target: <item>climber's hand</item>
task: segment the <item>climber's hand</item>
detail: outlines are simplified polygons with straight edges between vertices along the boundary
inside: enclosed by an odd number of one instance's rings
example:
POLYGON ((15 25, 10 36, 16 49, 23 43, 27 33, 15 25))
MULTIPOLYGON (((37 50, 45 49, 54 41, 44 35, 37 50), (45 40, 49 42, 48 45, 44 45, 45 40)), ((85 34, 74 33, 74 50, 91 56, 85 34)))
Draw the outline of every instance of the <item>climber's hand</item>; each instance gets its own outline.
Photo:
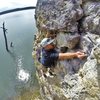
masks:
POLYGON ((80 51, 76 52, 76 57, 80 59, 83 59, 84 57, 88 57, 87 56, 84 52, 80 51))

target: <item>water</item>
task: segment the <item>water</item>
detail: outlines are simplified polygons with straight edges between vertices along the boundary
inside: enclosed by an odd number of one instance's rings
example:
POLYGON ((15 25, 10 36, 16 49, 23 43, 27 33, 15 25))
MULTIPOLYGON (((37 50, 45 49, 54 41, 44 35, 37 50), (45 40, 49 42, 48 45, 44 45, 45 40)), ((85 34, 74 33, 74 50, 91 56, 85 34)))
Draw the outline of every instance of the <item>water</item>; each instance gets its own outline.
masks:
POLYGON ((34 10, 25 10, 27 11, 23 11, 11 13, 4 15, 0 16, 0 27, 2 26, 3 21, 5 21, 5 26, 8 30, 6 31, 8 32, 7 34, 8 44, 10 52, 8 53, 5 48, 5 43, 3 33, 1 28, 0 28, 0 100, 9 100, 9 98, 13 97, 21 93, 19 92, 24 90, 22 89, 25 88, 29 88, 36 87, 33 85, 36 85, 35 80, 36 80, 34 76, 35 76, 35 72, 34 61, 33 61, 31 53, 32 53, 32 48, 33 44, 34 32, 35 34, 37 29, 36 29, 34 17, 34 10), (12 42, 13 47, 10 47, 10 43, 12 42))

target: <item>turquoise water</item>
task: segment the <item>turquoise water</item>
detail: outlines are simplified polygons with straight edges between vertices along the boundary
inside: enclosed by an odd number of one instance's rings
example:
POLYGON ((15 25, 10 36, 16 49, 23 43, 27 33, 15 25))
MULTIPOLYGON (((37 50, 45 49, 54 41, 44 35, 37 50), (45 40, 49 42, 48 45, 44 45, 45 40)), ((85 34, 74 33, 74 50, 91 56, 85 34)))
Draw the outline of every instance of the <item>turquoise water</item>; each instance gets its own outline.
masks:
POLYGON ((0 16, 0 27, 3 27, 2 26, 3 21, 5 21, 5 26, 8 30, 6 31, 8 32, 7 34, 8 44, 10 52, 8 53, 5 48, 5 45, 3 33, 1 28, 0 29, 0 100, 10 100, 8 99, 16 95, 20 94, 20 91, 23 91, 23 88, 34 88, 37 83, 36 82, 35 75, 35 71, 34 62, 31 55, 32 53, 32 42, 33 44, 34 32, 35 34, 37 29, 36 29, 34 17, 34 10, 25 10, 27 11, 23 11, 11 13, 4 15, 0 16), (10 43, 12 42, 13 43, 13 47, 10 47, 10 43))

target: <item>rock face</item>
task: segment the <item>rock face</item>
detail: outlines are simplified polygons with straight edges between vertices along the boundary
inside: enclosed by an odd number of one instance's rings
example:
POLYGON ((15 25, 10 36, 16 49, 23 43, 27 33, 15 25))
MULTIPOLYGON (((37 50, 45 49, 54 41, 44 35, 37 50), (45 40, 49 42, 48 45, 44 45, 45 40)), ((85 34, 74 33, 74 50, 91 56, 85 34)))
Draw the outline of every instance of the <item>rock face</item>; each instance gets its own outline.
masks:
POLYGON ((100 0, 38 0, 35 14, 36 24, 38 29, 38 33, 36 35, 36 39, 34 42, 34 49, 32 55, 33 53, 35 63, 37 67, 37 75, 39 82, 40 86, 40 90, 41 96, 43 100, 100 100, 100 0), (53 78, 49 77, 45 78, 42 74, 41 69, 41 64, 37 61, 36 52, 38 50, 40 41, 46 36, 47 36, 46 31, 48 30, 52 30, 53 34, 48 36, 54 36, 52 37, 56 39, 56 45, 58 49, 57 50, 61 52, 74 52, 78 50, 82 50, 87 53, 87 58, 80 60, 82 59, 73 59, 69 60, 59 61, 58 62, 54 70, 57 75, 53 78))
POLYGON ((100 1, 96 2, 95 0, 95 2, 91 1, 93 2, 89 1, 88 2, 87 1, 83 7, 84 10, 84 14, 85 18, 83 20, 83 24, 82 22, 84 30, 92 33, 100 35, 100 1))

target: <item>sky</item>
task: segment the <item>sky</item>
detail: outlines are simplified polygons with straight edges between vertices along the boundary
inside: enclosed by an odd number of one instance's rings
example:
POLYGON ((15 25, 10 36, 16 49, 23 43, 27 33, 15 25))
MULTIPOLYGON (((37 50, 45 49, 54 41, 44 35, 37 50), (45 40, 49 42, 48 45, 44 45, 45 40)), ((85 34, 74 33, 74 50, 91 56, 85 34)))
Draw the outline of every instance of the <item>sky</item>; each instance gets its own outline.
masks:
POLYGON ((0 0, 0 11, 8 10, 8 9, 20 7, 33 6, 35 6, 37 1, 38 0, 0 0))

